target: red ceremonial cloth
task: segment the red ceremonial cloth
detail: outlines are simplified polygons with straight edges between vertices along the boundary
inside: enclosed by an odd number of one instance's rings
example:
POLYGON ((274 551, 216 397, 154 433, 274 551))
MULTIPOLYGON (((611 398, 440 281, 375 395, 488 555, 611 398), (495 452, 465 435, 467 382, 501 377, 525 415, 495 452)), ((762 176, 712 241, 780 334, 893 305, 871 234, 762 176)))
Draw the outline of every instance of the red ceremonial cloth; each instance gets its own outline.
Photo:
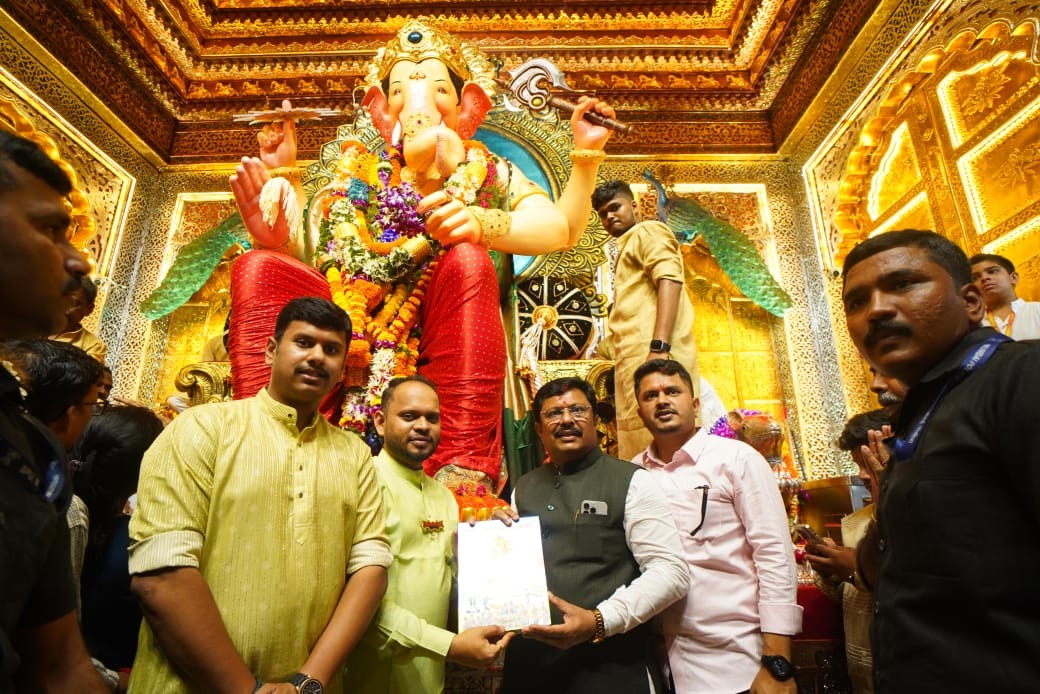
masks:
POLYGON ((437 385, 440 400, 442 424, 441 441, 436 453, 424 463, 425 472, 431 475, 448 464, 484 472, 497 484, 501 467, 501 419, 506 361, 506 344, 500 309, 498 285, 494 265, 488 253, 481 247, 468 243, 454 246, 442 257, 432 276, 420 314, 422 330, 418 371, 437 385))
MULTIPOLYGON (((499 304, 499 293, 494 265, 486 251, 472 244, 460 244, 450 249, 440 261, 431 278, 420 313, 422 332, 418 370, 439 388, 443 437, 435 455, 424 463, 427 473, 432 475, 446 464, 482 471, 497 482, 501 465, 501 413, 506 363, 506 345, 499 304)), ((331 297, 327 281, 319 271, 289 256, 278 253, 253 250, 238 257, 233 264, 231 281, 232 315, 228 343, 235 399, 251 397, 269 382, 270 368, 263 362, 267 339, 273 335, 277 314, 290 299, 306 296, 331 297)), ((334 423, 338 423, 341 388, 337 388, 323 403, 320 411, 334 423)))
POLYGON ((844 634, 843 617, 840 604, 829 598, 814 585, 800 584, 797 590, 797 603, 803 607, 803 615, 802 630, 797 639, 802 640, 842 639, 844 634))
POLYGON ((285 254, 268 251, 253 250, 239 256, 233 263, 231 275, 231 294, 232 304, 228 340, 228 346, 234 399, 242 399, 252 397, 269 382, 270 367, 265 364, 264 354, 268 339, 273 336, 277 315, 289 300, 307 296, 314 296, 330 300, 331 294, 326 278, 315 269, 285 254))

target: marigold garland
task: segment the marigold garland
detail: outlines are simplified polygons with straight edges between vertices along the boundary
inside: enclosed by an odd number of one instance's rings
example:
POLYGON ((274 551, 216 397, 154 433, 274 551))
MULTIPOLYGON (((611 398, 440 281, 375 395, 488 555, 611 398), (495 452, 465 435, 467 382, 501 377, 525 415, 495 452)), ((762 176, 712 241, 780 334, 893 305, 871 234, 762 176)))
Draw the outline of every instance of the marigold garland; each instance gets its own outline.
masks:
MULTIPOLYGON (((434 240, 427 239, 434 250, 432 259, 422 264, 421 256, 413 257, 405 242, 425 234, 425 219, 414 210, 422 195, 402 177, 403 155, 392 147, 380 156, 370 152, 359 142, 346 142, 334 167, 334 179, 322 201, 316 264, 325 272, 334 302, 347 312, 352 322, 352 338, 346 361, 344 384, 347 390, 339 425, 363 434, 390 378, 415 374, 420 336, 417 321, 427 286, 443 250, 434 240)), ((499 182, 497 157, 478 141, 466 142, 466 157, 445 183, 445 190, 465 204, 498 208, 506 195, 499 182)))

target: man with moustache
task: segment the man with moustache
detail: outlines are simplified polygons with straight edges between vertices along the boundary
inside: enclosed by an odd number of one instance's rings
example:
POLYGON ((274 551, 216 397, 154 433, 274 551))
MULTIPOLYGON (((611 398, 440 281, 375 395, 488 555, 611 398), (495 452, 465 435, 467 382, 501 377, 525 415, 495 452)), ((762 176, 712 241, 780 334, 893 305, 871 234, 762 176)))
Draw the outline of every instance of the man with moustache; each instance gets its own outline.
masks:
POLYGON ((387 533, 395 560, 388 572, 388 586, 380 607, 364 639, 358 645, 347 662, 346 691, 359 694, 439 694, 444 688, 445 659, 475 668, 489 667, 512 636, 498 626, 474 627, 458 634, 447 630, 454 565, 454 536, 457 529, 458 507, 452 492, 423 472, 423 462, 434 453, 440 440, 441 422, 439 399, 434 384, 421 375, 392 379, 382 394, 381 409, 374 414, 375 426, 385 443, 374 461, 382 491, 387 533))
POLYGON ((986 321, 990 326, 1015 340, 1032 339, 1040 339, 1040 302, 1028 302, 1018 297, 1016 287, 1020 278, 1011 259, 995 254, 980 253, 971 257, 972 280, 982 293, 986 308, 986 321))
POLYGON ((517 484, 513 502, 523 524, 525 516, 539 516, 553 625, 530 625, 508 646, 504 668, 502 694, 634 694, 666 691, 653 653, 649 620, 685 594, 689 581, 675 526, 656 486, 644 470, 601 452, 595 422, 596 397, 590 383, 574 378, 559 378, 545 384, 534 396, 535 428, 550 461, 523 476, 517 484))
POLYGON ((327 300, 311 297, 291 300, 280 312, 264 353, 271 370, 268 386, 249 399, 191 407, 171 423, 144 456, 138 490, 138 507, 130 522, 130 586, 141 603, 145 619, 129 686, 131 692, 242 692, 318 694, 343 691, 343 663, 365 631, 386 589, 386 568, 392 560, 384 530, 382 506, 368 447, 361 439, 330 424, 318 412, 318 405, 340 379, 352 329, 347 313, 327 300))
POLYGON ((794 693, 797 689, 791 657, 791 638, 801 630, 802 609, 797 603, 797 573, 787 517, 774 473, 762 455, 746 443, 712 435, 697 425, 698 402, 688 370, 674 360, 649 360, 636 370, 634 384, 641 419, 653 436, 652 444, 634 460, 656 481, 680 531, 690 575, 690 590, 686 598, 669 607, 660 618, 676 694, 794 693))
MULTIPOLYGON (((0 584, 0 691, 69 691, 92 693, 109 691, 91 663, 81 635, 76 610, 77 590, 72 577, 68 530, 64 516, 73 492, 66 477, 63 450, 50 432, 24 410, 24 394, 15 374, 4 364, 0 371, 0 584)), ((90 269, 86 257, 72 246, 67 236, 70 223, 67 196, 73 188, 68 176, 36 144, 0 128, 0 294, 5 298, 0 308, 0 340, 41 338, 62 328, 72 295, 90 269)))
MULTIPOLYGON (((954 243, 930 231, 904 230, 880 234, 857 245, 845 259, 843 301, 850 336, 863 356, 878 370, 899 379, 909 387, 896 427, 893 454, 882 479, 877 511, 878 538, 873 548, 879 558, 872 637, 875 689, 885 692, 958 691, 1019 692, 1035 690, 1040 674, 1040 598, 1035 585, 1040 566, 1040 467, 1036 463, 1040 434, 1035 415, 1036 394, 1040 391, 1040 345, 1013 341, 987 326, 978 327, 985 315, 984 295, 972 282, 970 262, 954 243)), ((858 556, 861 576, 865 569, 862 550, 858 556)))

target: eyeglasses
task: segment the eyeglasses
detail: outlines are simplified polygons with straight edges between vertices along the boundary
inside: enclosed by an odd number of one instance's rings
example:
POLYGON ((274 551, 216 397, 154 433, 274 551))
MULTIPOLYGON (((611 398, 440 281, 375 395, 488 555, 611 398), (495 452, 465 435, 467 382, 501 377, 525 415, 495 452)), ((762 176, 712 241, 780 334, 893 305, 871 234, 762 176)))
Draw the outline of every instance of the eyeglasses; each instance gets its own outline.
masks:
POLYGON ((710 487, 707 485, 698 485, 694 490, 701 490, 702 494, 701 505, 701 515, 699 524, 690 533, 691 537, 696 535, 703 526, 706 518, 706 509, 710 487))
POLYGON ((565 412, 569 414, 574 421, 584 421, 588 419, 592 409, 590 406, 574 405, 566 407, 558 407, 541 413, 542 418, 548 423, 553 424, 557 423, 561 421, 565 412))

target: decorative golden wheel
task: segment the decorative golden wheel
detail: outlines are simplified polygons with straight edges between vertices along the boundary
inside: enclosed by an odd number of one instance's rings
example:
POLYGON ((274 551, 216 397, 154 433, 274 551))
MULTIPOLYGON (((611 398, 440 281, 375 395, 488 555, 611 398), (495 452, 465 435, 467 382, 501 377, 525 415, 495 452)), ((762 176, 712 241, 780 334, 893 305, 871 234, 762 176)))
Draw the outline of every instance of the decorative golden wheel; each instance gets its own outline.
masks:
POLYGON ((561 277, 541 276, 517 284, 517 300, 520 335, 526 334, 536 321, 540 321, 543 327, 537 346, 539 360, 573 359, 583 352, 592 336, 594 329, 594 318, 590 300, 596 296, 594 286, 580 287, 569 280, 561 277))

